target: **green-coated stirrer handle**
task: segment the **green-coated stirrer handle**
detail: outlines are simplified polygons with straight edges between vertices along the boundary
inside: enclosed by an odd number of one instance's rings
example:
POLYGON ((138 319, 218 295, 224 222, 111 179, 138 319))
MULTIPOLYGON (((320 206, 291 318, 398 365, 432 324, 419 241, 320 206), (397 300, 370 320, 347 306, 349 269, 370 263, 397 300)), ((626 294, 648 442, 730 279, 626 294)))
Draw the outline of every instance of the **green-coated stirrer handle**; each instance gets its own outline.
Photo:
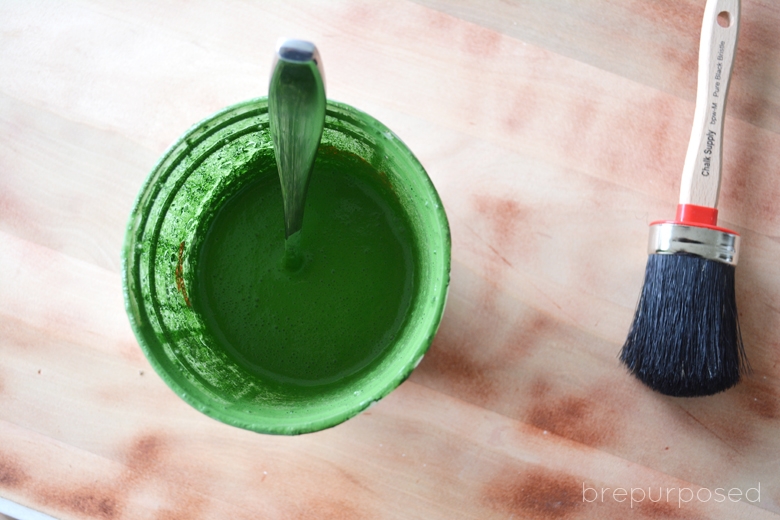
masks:
POLYGON ((296 249, 303 220, 304 206, 311 173, 324 126, 326 103, 324 75, 319 54, 314 44, 303 40, 287 39, 278 42, 270 83, 268 101, 270 128, 284 201, 285 221, 288 254, 291 248, 296 249))

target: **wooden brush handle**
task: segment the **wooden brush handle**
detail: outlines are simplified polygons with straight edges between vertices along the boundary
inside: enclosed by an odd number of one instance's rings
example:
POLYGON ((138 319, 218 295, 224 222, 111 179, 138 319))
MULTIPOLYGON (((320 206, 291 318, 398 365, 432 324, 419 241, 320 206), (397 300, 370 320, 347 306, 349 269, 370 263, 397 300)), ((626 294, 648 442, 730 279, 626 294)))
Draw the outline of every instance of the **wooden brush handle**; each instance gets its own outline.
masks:
POLYGON ((698 85, 693 127, 683 170, 679 203, 716 208, 720 187, 722 156, 722 139, 726 101, 739 30, 740 0, 708 0, 705 9, 700 41, 698 85))

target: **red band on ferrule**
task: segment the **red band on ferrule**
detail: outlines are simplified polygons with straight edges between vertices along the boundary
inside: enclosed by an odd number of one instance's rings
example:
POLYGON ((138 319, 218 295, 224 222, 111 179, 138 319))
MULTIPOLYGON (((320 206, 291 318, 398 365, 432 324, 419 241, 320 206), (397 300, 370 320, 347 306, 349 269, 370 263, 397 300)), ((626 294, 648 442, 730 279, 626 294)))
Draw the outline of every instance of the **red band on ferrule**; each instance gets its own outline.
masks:
POLYGON ((713 227, 717 226, 718 212, 716 208, 707 207, 690 204, 679 204, 677 207, 676 220, 677 222, 688 225, 713 227))
POLYGON ((678 204, 675 221, 655 221, 650 223, 651 226, 659 224, 673 224, 707 228, 739 236, 739 233, 725 228, 717 227, 718 209, 690 204, 678 204))

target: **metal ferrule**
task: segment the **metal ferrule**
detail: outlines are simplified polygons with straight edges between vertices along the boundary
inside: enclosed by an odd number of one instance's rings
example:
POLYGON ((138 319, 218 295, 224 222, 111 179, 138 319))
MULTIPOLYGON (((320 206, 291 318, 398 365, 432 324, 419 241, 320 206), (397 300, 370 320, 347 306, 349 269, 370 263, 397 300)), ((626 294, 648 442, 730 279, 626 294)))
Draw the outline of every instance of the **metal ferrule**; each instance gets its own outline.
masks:
POLYGON ((740 239, 739 235, 721 230, 667 222, 650 225, 650 233, 648 245, 648 254, 671 254, 686 253, 732 265, 736 265, 738 261, 740 239))

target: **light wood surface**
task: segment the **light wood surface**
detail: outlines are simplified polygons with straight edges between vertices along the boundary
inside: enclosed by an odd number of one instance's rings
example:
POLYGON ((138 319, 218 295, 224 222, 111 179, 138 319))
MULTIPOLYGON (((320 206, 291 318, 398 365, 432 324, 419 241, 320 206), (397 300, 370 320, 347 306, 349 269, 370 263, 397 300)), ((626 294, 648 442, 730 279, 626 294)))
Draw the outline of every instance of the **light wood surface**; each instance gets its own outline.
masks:
POLYGON ((736 284, 742 331, 753 374, 736 388, 708 399, 675 399, 653 394, 628 375, 617 360, 641 288, 649 221, 673 217, 694 109, 698 45, 704 2, 699 0, 418 1, 220 2, 64 0, 0 4, 0 496, 62 519, 255 519, 352 519, 667 518, 780 519, 780 5, 774 0, 743 0, 740 38, 726 116, 720 223, 743 237, 736 284), (296 438, 269 437, 235 429, 205 417, 177 398, 151 369, 140 351, 125 316, 120 281, 120 254, 126 220, 136 194, 159 155, 190 125, 226 105, 266 93, 274 44, 279 35, 315 40, 327 69, 328 95, 374 115, 403 139, 425 166, 441 195, 452 226, 452 281, 446 313, 433 347, 410 379, 372 409, 333 429, 296 438), (583 503, 583 488, 689 488, 701 497, 679 505, 674 490, 667 501, 620 502, 608 490, 603 499, 583 503), (706 491, 754 488, 760 484, 760 502, 707 499, 706 491))

